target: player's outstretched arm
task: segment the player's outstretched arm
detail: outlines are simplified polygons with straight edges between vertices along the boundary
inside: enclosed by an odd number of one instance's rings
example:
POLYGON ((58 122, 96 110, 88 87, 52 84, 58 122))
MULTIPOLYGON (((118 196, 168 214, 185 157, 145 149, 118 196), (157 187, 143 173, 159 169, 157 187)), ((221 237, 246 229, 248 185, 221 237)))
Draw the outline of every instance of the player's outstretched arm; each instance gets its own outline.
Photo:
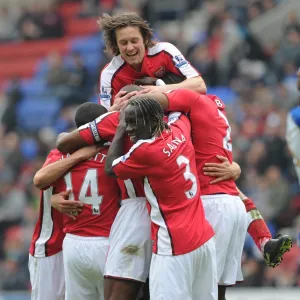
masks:
POLYGON ((81 137, 78 129, 76 129, 70 133, 67 133, 58 137, 56 144, 58 150, 64 153, 71 153, 83 147, 88 145, 88 143, 81 137))
POLYGON ((225 157, 219 155, 215 156, 220 160, 220 163, 205 163, 204 168, 203 166, 204 175, 210 176, 212 177, 216 177, 216 179, 210 182, 210 184, 214 184, 223 181, 231 179, 237 180, 239 177, 241 173, 241 169, 239 165, 235 162, 230 163, 228 159, 225 157))
POLYGON ((143 86, 143 88, 148 90, 153 93, 162 93, 171 90, 182 89, 186 89, 191 90, 200 94, 206 94, 206 86, 201 76, 196 76, 198 77, 189 78, 179 83, 174 84, 170 84, 158 86, 143 86))
MULTIPOLYGON (((164 110, 167 110, 169 106, 169 101, 166 95, 162 93, 158 92, 154 92, 153 94, 150 90, 145 89, 145 90, 140 91, 137 95, 138 98, 140 96, 152 98, 156 101, 162 106, 164 110)), ((134 99, 134 97, 131 98, 134 99)))
POLYGON ((115 135, 111 145, 110 146, 107 154, 105 168, 106 173, 110 176, 116 176, 116 175, 113 170, 113 161, 123 155, 125 151, 124 150, 124 138, 126 135, 126 127, 124 117, 124 112, 123 110, 120 114, 120 118, 118 127, 115 135))
POLYGON ((48 165, 40 169, 35 175, 33 179, 33 183, 37 188, 42 189, 52 184, 67 172, 71 168, 80 162, 88 159, 94 156, 98 153, 99 149, 96 145, 84 147, 78 150, 71 155, 66 158, 48 165))

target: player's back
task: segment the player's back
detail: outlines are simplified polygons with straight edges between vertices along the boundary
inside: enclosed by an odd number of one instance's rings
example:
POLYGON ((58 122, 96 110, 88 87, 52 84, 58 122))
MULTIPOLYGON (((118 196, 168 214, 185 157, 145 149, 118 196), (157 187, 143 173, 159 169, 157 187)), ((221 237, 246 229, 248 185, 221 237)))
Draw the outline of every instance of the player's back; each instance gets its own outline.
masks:
MULTIPOLYGON (((58 192, 71 189, 72 191, 69 197, 72 200, 78 200, 84 203, 83 210, 77 217, 75 221, 68 217, 64 217, 64 232, 82 236, 97 236, 108 237, 111 226, 119 209, 120 193, 116 179, 106 175, 104 169, 107 151, 107 148, 102 148, 96 156, 86 161, 80 163, 74 167, 62 178, 55 183, 56 192, 58 192)), ((63 154, 61 159, 63 159, 69 154, 63 154)))
POLYGON ((224 193, 233 195, 237 195, 236 185, 233 180, 228 180, 212 185, 210 183, 214 178, 204 175, 203 168, 205 163, 210 162, 219 162, 216 156, 221 155, 227 157, 230 162, 232 162, 232 147, 230 135, 231 131, 225 112, 225 105, 217 96, 211 95, 201 95, 188 90, 177 90, 166 94, 169 100, 169 108, 172 110, 179 110, 188 113, 192 128, 192 138, 196 156, 197 171, 201 187, 201 191, 202 195, 214 194, 219 193, 224 193))
POLYGON ((200 186, 196 174, 195 152, 191 142, 190 133, 190 125, 188 120, 183 114, 172 115, 170 130, 163 132, 161 136, 152 140, 148 145, 146 142, 145 149, 148 159, 151 160, 144 182, 145 194, 151 206, 152 234, 154 238, 154 253, 165 255, 177 255, 187 253, 194 250, 203 244, 213 236, 213 230, 205 219, 201 200, 200 199, 200 186))

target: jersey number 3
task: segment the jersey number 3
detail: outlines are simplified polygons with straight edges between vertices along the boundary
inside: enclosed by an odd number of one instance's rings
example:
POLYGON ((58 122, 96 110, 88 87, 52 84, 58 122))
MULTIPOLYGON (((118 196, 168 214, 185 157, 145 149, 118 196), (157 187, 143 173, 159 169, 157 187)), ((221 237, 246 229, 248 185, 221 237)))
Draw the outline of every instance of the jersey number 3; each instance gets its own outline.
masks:
MULTIPOLYGON (((95 215, 99 215, 100 213, 100 206, 102 202, 103 198, 103 196, 98 194, 98 182, 97 169, 89 169, 87 172, 81 185, 81 188, 77 199, 83 203, 88 204, 92 206, 92 214, 95 215)), ((71 172, 65 175, 65 177, 64 177, 67 189, 73 191, 73 187, 71 177, 71 172)), ((74 200, 74 195, 72 191, 69 196, 69 200, 74 200)))
POLYGON ((177 163, 179 167, 183 164, 184 166, 185 164, 185 170, 183 174, 184 177, 186 181, 190 180, 192 182, 192 186, 191 189, 185 192, 187 198, 190 199, 194 197, 196 195, 198 187, 197 186, 197 180, 194 174, 191 172, 190 167, 190 162, 188 158, 182 155, 179 155, 176 160, 177 163))

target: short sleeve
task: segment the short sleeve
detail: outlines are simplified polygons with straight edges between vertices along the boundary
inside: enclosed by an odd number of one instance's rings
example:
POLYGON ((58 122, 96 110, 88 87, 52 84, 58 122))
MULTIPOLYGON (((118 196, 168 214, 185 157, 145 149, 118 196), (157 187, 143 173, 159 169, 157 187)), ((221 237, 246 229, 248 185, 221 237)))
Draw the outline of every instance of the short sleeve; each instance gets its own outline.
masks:
POLYGON ((104 68, 101 73, 100 76, 100 81, 99 88, 100 86, 99 97, 99 103, 108 109, 111 107, 112 101, 112 89, 110 77, 109 77, 105 68, 104 68))
POLYGON ((177 73, 186 77, 187 78, 191 78, 199 76, 201 76, 201 74, 188 62, 184 56, 177 47, 170 43, 161 43, 163 44, 165 49, 164 50, 166 54, 166 60, 168 61, 167 65, 168 67, 168 71, 172 72, 177 73))
POLYGON ((106 141, 112 141, 112 140, 114 136, 118 125, 119 113, 120 112, 109 112, 107 113, 102 115, 93 121, 78 128, 80 136, 81 136, 84 141, 88 144, 94 144, 103 140, 106 141))

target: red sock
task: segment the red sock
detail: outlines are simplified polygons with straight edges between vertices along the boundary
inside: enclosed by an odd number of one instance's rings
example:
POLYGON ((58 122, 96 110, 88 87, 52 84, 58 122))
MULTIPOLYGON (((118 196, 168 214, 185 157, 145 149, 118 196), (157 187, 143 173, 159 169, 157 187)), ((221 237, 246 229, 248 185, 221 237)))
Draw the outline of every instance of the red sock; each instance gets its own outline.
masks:
POLYGON ((248 232, 251 236, 260 251, 264 252, 263 251, 264 246, 267 241, 272 238, 271 234, 266 224, 257 208, 252 200, 248 198, 249 199, 243 200, 243 201, 246 208, 248 220, 249 222, 248 228, 248 232))

